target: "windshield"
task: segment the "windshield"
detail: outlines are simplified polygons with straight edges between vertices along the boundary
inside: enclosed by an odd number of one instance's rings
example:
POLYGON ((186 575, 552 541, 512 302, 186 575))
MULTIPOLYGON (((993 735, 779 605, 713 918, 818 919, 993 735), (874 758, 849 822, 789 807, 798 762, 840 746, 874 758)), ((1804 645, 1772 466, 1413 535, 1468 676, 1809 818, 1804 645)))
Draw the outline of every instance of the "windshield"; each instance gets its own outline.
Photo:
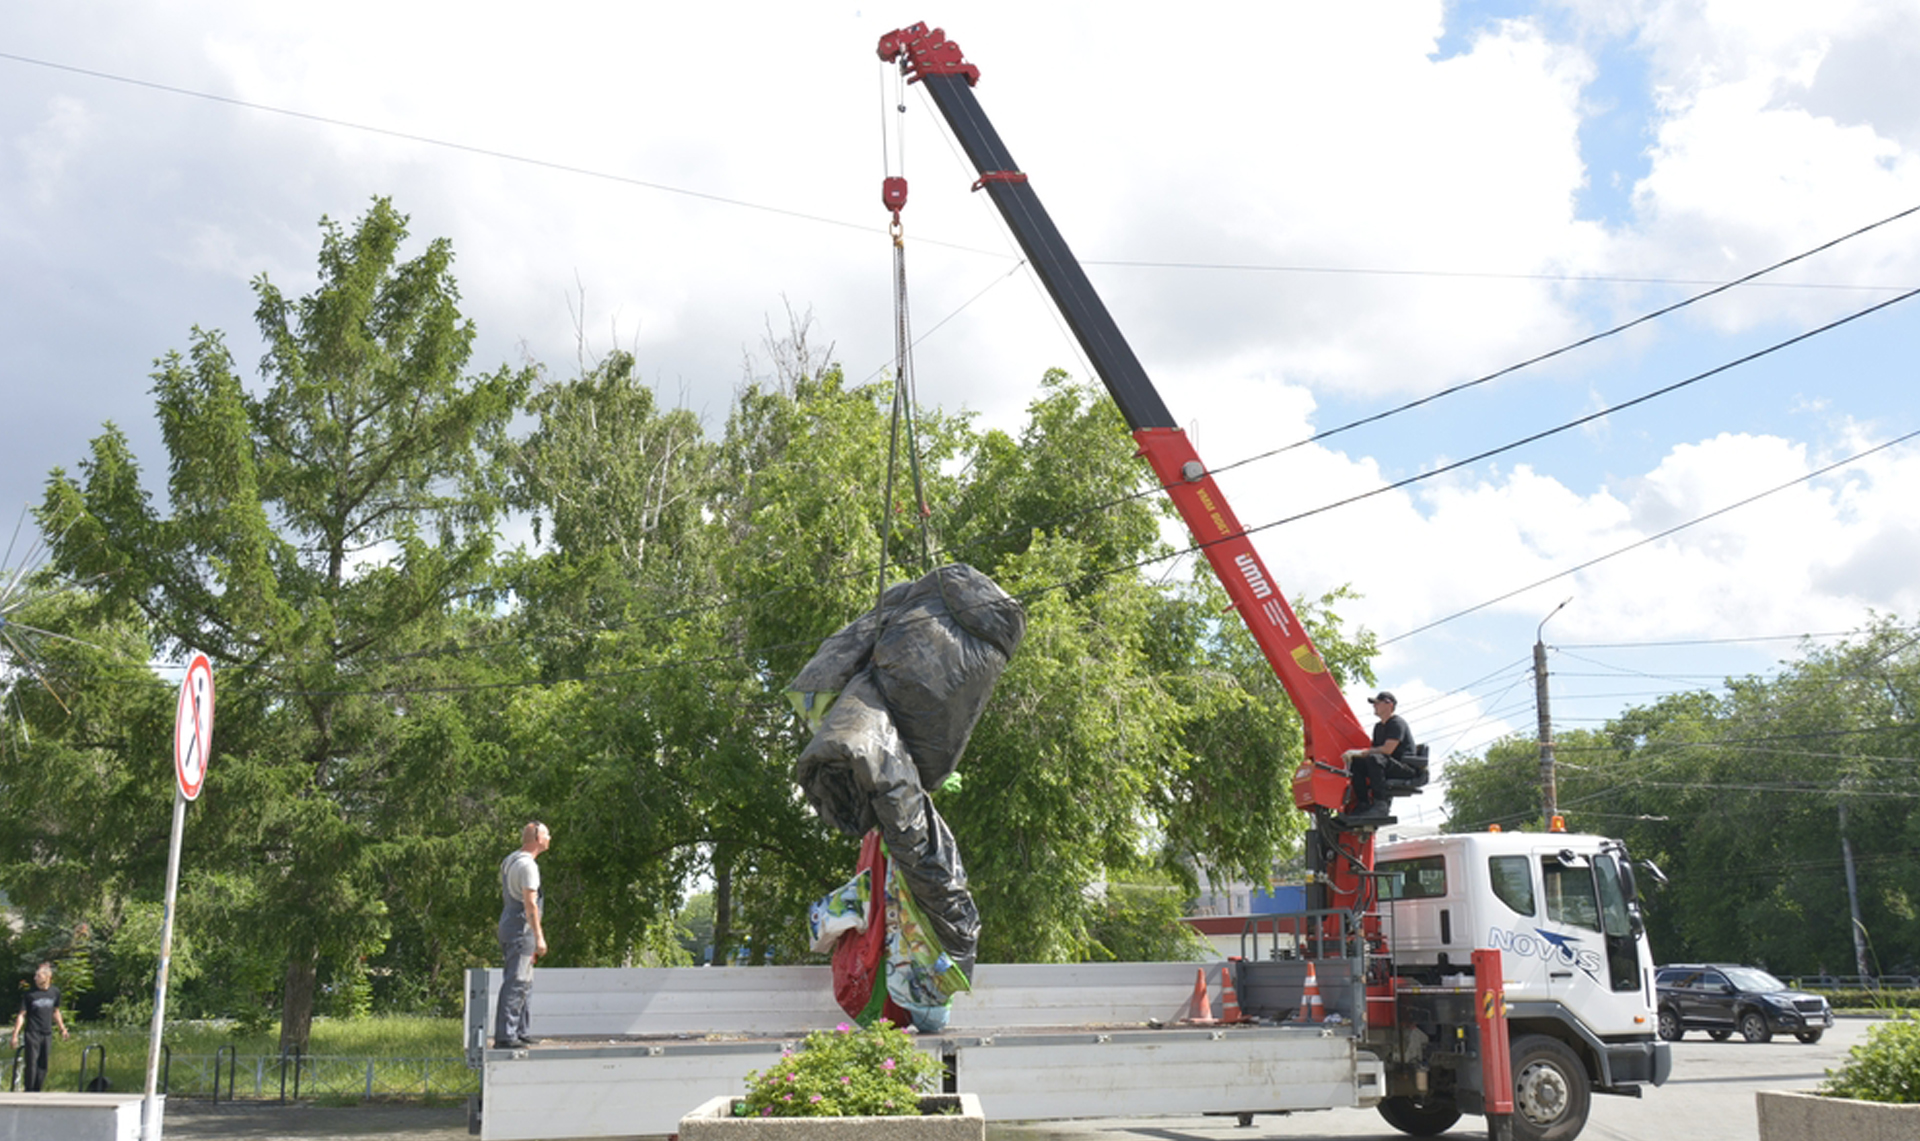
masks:
POLYGON ((1767 972, 1756 968, 1727 968, 1726 973, 1735 986, 1743 991, 1754 992, 1780 991, 1787 989, 1782 982, 1767 972))

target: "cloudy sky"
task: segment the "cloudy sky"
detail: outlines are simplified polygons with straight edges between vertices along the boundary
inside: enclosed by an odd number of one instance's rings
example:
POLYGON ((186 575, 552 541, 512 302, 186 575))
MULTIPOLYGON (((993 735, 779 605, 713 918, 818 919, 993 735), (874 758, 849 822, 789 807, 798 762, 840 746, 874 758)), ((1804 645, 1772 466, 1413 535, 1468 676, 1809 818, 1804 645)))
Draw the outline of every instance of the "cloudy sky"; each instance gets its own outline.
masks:
POLYGON ((903 167, 913 188, 905 219, 921 399, 1015 427, 1047 367, 1088 370, 919 91, 896 116, 894 74, 874 57, 881 34, 920 19, 944 27, 983 73, 977 94, 1202 455, 1225 476, 1234 505, 1296 600, 1349 583, 1361 596, 1341 610, 1384 640, 1378 673, 1437 754, 1533 728, 1530 646, 1548 614, 1555 723, 1580 728, 1669 692, 1774 669, 1803 635, 1847 632, 1874 612, 1920 616, 1920 439, 1914 400, 1920 253, 1920 198, 1920 7, 1908 0, 1573 0, 1169 5, 989 3, 490 3, 11 0, 0 33, 0 501, 9 531, 57 464, 72 469, 108 418, 129 432, 151 476, 165 470, 149 393, 153 361, 201 328, 224 330, 243 367, 258 360, 249 281, 262 272, 289 294, 312 285, 321 216, 350 222, 379 194, 410 215, 416 239, 451 238, 466 310, 481 330, 476 370, 529 358, 564 378, 584 351, 631 348, 667 400, 692 406, 717 431, 742 377, 769 372, 762 340, 798 312, 854 378, 875 376, 891 362, 891 262, 878 181, 903 167), (1486 383, 1294 448, 1288 446, 1557 350, 1882 221, 1886 223, 1743 285, 1486 383))

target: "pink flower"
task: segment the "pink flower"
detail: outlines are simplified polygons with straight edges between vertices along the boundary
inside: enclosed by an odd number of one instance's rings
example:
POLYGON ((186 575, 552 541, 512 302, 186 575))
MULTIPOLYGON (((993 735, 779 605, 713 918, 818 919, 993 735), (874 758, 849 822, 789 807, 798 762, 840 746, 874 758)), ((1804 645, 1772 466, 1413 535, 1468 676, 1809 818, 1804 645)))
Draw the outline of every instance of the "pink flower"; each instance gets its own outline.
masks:
POLYGON ((782 1100, 789 1103, 793 1101, 793 1093, 787 1093, 782 1100))
POLYGON ((770 1116, 772 1113, 772 1106, 767 1106, 762 1109, 760 1116, 770 1116))
POLYGON ((848 1033, 852 1030, 849 1024, 843 1022, 837 1025, 836 1028, 837 1032, 844 1034, 848 1033))
POLYGON ((839 1079, 843 1085, 849 1085, 851 1082, 851 1076, 842 1075, 839 1079))
POLYGON ((789 1082, 796 1082, 798 1079, 797 1071, 789 1071, 786 1076, 786 1080, 789 1082))
POLYGON ((893 1071, 896 1067, 896 1061, 892 1058, 886 1058, 881 1064, 881 1069, 888 1071, 893 1071))
POLYGON ((824 1100, 824 1095, 819 1094, 815 1094, 811 1095, 809 1101, 812 1103, 817 1103, 824 1100))

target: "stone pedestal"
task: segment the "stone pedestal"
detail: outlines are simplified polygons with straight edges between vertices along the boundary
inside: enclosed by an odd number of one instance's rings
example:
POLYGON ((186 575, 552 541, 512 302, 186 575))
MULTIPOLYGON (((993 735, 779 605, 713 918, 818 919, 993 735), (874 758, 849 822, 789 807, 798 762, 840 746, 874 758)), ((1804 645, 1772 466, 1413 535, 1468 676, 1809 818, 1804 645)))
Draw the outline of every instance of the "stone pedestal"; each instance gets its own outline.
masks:
POLYGON ((1912 1141, 1920 1136, 1920 1104, 1896 1104, 1825 1097, 1801 1092, 1767 1092, 1756 1093, 1760 1141, 1912 1141))
POLYGON ((985 1119, 978 1098, 972 1094, 923 1096, 921 1115, 874 1117, 734 1117, 732 1111, 737 1098, 729 1096, 713 1098, 680 1120, 679 1133, 680 1141, 985 1141, 985 1119))
POLYGON ((38 1092, 30 1093, 0 1093, 0 1141, 139 1141, 144 1095, 132 1093, 74 1093, 38 1092))

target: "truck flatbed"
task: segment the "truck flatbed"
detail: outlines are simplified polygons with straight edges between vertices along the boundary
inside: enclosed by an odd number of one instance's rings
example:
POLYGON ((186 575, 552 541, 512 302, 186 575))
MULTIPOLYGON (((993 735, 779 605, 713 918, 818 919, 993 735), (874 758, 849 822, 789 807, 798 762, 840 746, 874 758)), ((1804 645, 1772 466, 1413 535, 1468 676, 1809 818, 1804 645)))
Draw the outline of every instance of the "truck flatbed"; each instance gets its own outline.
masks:
MULTIPOLYGON (((977 1093, 995 1121, 1179 1113, 1250 1113, 1372 1105, 1384 1090, 1382 1066, 1360 1048, 1352 1024, 1196 1025, 1190 1022, 1196 972, 1205 972, 1212 1009, 1219 1011, 1221 963, 981 965, 972 992, 957 998, 948 1030, 919 1037, 922 1047, 949 1060, 953 1092, 977 1093)), ((542 1039, 527 1050, 493 1050, 486 1037, 500 977, 497 969, 470 972, 466 1027, 469 1062, 483 1072, 478 1132, 489 1141, 674 1133, 680 1116, 709 1097, 744 1094, 746 1074, 769 1064, 811 1031, 851 1022, 833 1003, 830 970, 824 966, 605 970, 541 969, 534 988, 534 1031, 542 1039)))

